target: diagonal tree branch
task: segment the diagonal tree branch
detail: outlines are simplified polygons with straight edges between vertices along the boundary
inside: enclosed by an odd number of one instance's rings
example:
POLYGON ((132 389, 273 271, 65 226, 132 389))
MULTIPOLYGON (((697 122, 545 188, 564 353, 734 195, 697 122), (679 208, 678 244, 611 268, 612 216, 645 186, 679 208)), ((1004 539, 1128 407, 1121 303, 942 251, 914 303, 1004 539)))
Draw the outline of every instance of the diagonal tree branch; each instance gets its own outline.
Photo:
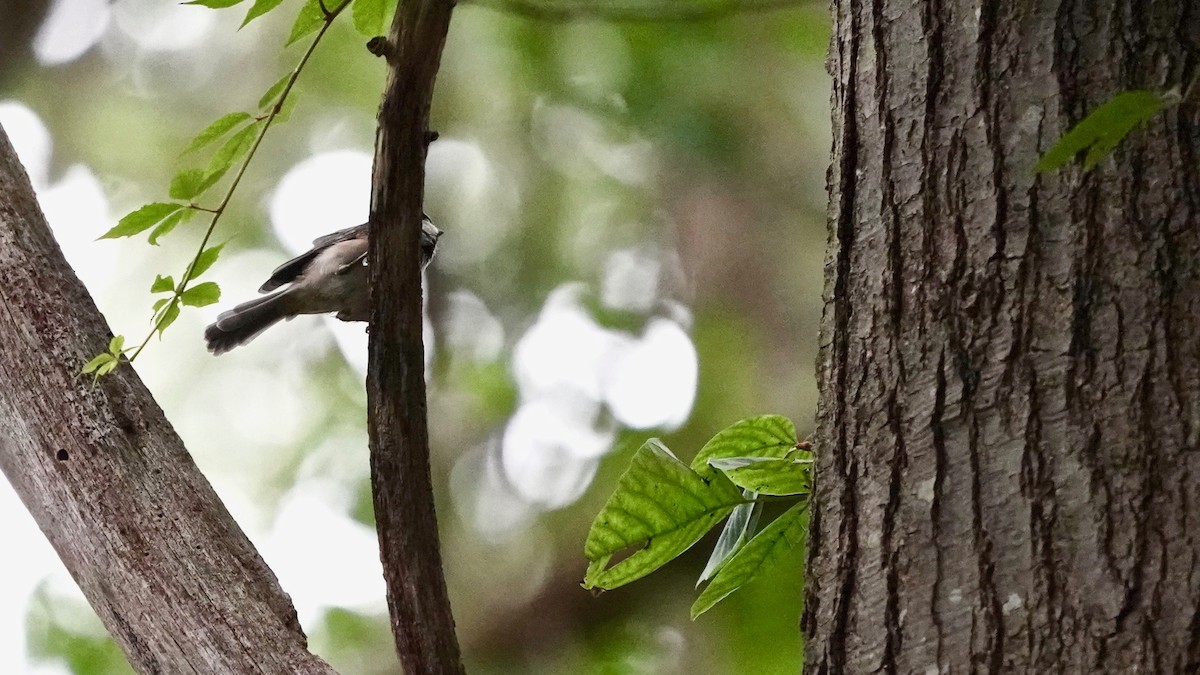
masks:
POLYGON ((373 40, 373 52, 388 57, 389 76, 379 116, 372 193, 369 263, 374 313, 371 324, 368 387, 372 486, 377 527, 393 633, 403 668, 410 675, 463 672, 441 561, 430 472, 422 336, 422 299, 418 249, 423 197, 424 167, 430 102, 453 7, 451 0, 401 0, 385 45, 373 40))
POLYGON ((0 128, 0 344, 5 345, 5 367, 0 373, 0 467, 136 670, 147 673, 332 673, 332 668, 306 650, 306 640, 289 599, 266 564, 225 509, 134 370, 122 367, 96 384, 77 375, 81 364, 107 344, 112 335, 85 289, 66 262, 48 228, 30 184, 5 133, 0 128))

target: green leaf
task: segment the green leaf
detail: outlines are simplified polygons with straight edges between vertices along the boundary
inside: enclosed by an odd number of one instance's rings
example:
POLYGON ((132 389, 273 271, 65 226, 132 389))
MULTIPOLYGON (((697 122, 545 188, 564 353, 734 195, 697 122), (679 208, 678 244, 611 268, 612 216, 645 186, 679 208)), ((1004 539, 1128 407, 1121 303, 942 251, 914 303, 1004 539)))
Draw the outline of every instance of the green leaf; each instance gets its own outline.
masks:
POLYGON ((186 169, 180 171, 172 178, 169 189, 169 196, 174 199, 189 201, 198 195, 204 188, 205 171, 199 169, 186 169))
POLYGON ((766 527, 730 559, 694 603, 691 609, 691 619, 695 619, 726 597, 751 580, 764 570, 774 565, 781 556, 803 542, 808 532, 807 500, 792 507, 766 527))
POLYGON ((184 305, 196 307, 201 307, 213 304, 219 301, 220 297, 220 287, 214 282, 208 281, 189 288, 181 295, 181 299, 184 305))
POLYGON ((186 208, 177 211, 165 219, 151 231, 148 241, 151 245, 158 245, 158 239, 169 233, 180 223, 193 217, 194 211, 186 208))
POLYGON ((160 298, 153 303, 152 310, 155 316, 157 315, 160 309, 174 298, 160 298))
POLYGON ((119 361, 114 358, 113 359, 102 364, 96 369, 95 374, 97 378, 108 375, 119 365, 119 361))
POLYGON ((733 459, 755 460, 740 466, 731 466, 735 462, 731 460, 710 460, 710 465, 723 471, 734 484, 742 488, 762 495, 781 496, 808 494, 811 487, 811 459, 801 458, 771 459, 773 458, 734 458, 733 459))
POLYGON ((326 20, 318 0, 307 0, 301 9, 293 25, 285 46, 291 45, 298 40, 318 30, 326 20))
POLYGON ((197 5, 215 9, 221 9, 231 7, 241 3, 245 0, 191 0, 182 4, 187 5, 197 5))
POLYGON ((185 155, 205 147, 243 123, 252 119, 251 114, 244 112, 233 112, 220 117, 197 135, 180 154, 185 155))
POLYGON ((774 415, 764 415, 739 421, 715 435, 700 451, 691 463, 692 470, 707 477, 717 473, 709 464, 710 459, 750 456, 772 458, 783 458, 796 448, 797 440, 794 424, 785 417, 774 415))
POLYGON ((204 189, 210 187, 222 178, 234 164, 246 156, 252 147, 259 131, 258 123, 247 126, 228 139, 213 155, 205 172, 204 189))
POLYGON ((255 4, 251 7, 239 28, 244 27, 253 20, 263 15, 278 6, 283 0, 255 0, 255 4))
POLYGON ((280 107, 274 118, 275 124, 283 123, 287 121, 295 108, 298 100, 298 92, 294 88, 289 94, 280 107))
POLYGON ((352 12, 355 29, 362 35, 368 38, 378 36, 384 33, 385 8, 386 4, 385 0, 353 0, 352 12))
POLYGON ((194 279, 199 277, 213 265, 218 258, 225 243, 222 243, 204 250, 198 255, 189 275, 189 279, 194 279))
POLYGON ((178 299, 173 299, 166 307, 155 323, 155 330, 157 330, 161 339, 163 333, 178 317, 180 313, 180 305, 178 299))
POLYGON ((168 292, 172 292, 175 287, 174 279, 170 276, 157 275, 151 287, 150 291, 153 293, 168 292))
POLYGON ((118 335, 111 338, 108 348, 108 352, 114 356, 119 356, 122 352, 125 339, 124 335, 118 335))
POLYGON ((292 76, 290 72, 281 78, 270 87, 266 91, 260 98, 258 102, 258 108, 265 111, 276 103, 278 98, 292 76))
POLYGON ((1059 139, 1039 160, 1034 168, 1034 172, 1048 172, 1059 168, 1071 161, 1082 151, 1087 151, 1084 161, 1084 171, 1088 171, 1108 155, 1130 132, 1162 110, 1168 103, 1160 94, 1150 91, 1137 90, 1122 92, 1094 110, 1059 139))
POLYGON ((158 223, 176 211, 184 207, 180 204, 172 203, 155 202, 143 206, 121 218, 117 225, 103 235, 98 239, 107 239, 131 236, 142 232, 158 223))
POLYGON ((96 372, 102 366, 107 363, 114 361, 115 357, 111 354, 107 353, 102 353, 97 355, 86 364, 82 369, 80 374, 91 374, 96 372))
POLYGON ((630 467, 620 479, 614 492, 591 526, 585 545, 585 557, 592 562, 583 584, 585 588, 612 589, 642 577, 684 552, 744 500, 741 492, 722 476, 714 473, 714 480, 705 480, 681 462, 656 439, 650 439, 635 454, 630 467), (640 547, 633 554, 607 569, 597 563, 631 547, 640 547))

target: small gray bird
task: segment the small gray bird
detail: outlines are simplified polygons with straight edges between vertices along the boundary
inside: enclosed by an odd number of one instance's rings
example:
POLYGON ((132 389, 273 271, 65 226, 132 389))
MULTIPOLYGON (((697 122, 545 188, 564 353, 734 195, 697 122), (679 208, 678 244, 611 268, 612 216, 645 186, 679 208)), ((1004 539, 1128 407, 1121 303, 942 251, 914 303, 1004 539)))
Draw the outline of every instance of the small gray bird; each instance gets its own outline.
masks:
MULTIPOLYGON (((218 355, 249 342, 269 327, 282 320, 288 320, 300 314, 320 314, 334 312, 341 321, 368 321, 371 312, 366 264, 368 245, 368 224, 363 224, 314 239, 313 249, 280 265, 260 288, 259 293, 274 292, 267 296, 246 302, 220 314, 215 322, 207 327, 204 334, 209 352, 218 355)), ((434 254, 442 232, 423 214, 420 247, 422 268, 428 265, 434 254)))

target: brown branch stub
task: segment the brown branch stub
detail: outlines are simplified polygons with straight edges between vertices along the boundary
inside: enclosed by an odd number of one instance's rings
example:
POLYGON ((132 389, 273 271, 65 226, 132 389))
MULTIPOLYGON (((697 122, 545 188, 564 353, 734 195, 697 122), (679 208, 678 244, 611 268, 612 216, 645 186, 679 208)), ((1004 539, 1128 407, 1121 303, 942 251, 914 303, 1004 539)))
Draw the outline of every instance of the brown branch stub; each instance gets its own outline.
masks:
POLYGON ((183 673, 244 672, 334 673, 325 662, 309 653, 293 607, 276 578, 225 509, 132 367, 119 369, 94 386, 78 369, 111 338, 106 324, 51 235, 28 180, 3 129, 0 133, 0 339, 6 346, 7 366, 0 380, 0 467, 134 668, 141 672, 183 673))
POLYGON ((370 39, 366 44, 367 50, 373 55, 377 57, 385 57, 389 56, 392 50, 386 36, 377 36, 370 39))
POLYGON ((407 0, 400 3, 391 26, 388 82, 379 116, 372 193, 369 264, 374 312, 371 323, 368 374, 368 409, 370 429, 372 491, 392 630, 403 669, 410 675, 464 673, 441 562, 430 472, 422 338, 422 301, 418 241, 421 224, 428 116, 434 83, 454 4, 445 0, 407 0))

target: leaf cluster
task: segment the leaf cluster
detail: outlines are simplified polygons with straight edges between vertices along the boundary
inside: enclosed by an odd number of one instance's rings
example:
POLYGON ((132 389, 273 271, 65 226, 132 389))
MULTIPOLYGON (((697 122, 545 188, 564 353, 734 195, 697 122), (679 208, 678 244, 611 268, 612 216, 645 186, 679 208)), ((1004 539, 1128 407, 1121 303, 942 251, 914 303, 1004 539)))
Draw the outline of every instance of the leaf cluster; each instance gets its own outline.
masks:
POLYGON ((583 588, 610 590, 644 577, 686 551, 719 522, 727 523, 698 583, 710 582, 690 609, 693 620, 775 563, 779 557, 804 541, 807 531, 807 496, 810 491, 812 458, 807 445, 797 439, 794 424, 783 416, 767 415, 742 420, 717 434, 701 449, 689 467, 657 439, 650 439, 636 452, 629 467, 591 526, 583 551, 589 563, 583 588), (761 530, 756 530, 763 498, 795 498, 796 503, 761 530), (630 551, 626 557, 613 564, 614 557, 630 551))

